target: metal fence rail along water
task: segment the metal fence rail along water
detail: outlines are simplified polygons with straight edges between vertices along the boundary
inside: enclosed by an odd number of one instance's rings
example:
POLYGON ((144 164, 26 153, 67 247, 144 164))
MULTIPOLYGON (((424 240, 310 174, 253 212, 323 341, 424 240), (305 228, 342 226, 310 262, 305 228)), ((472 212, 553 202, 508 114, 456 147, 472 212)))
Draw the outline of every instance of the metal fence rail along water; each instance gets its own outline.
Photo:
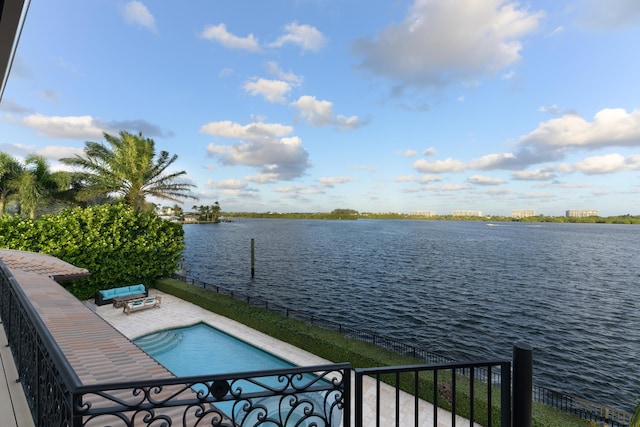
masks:
MULTIPOLYGON (((341 333, 351 338, 370 343, 385 349, 419 360, 428 364, 444 364, 457 363, 453 359, 402 342, 397 340, 367 331, 357 329, 326 319, 305 311, 288 307, 259 298, 253 297, 244 293, 223 288, 183 274, 175 273, 172 278, 246 302, 252 306, 264 308, 282 315, 305 321, 318 326, 341 333)), ((593 402, 555 390, 533 384, 532 388, 533 400, 553 407, 564 412, 576 415, 583 419, 604 423, 614 427, 627 427, 631 417, 630 413, 593 402)), ((494 372, 494 376, 499 374, 494 372)))

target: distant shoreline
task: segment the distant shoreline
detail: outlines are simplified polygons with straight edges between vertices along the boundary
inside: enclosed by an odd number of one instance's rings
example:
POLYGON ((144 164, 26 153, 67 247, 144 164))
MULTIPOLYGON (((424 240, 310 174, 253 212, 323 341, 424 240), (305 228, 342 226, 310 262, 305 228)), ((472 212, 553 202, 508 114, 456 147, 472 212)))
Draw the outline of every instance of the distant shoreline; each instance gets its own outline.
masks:
POLYGON ((540 215, 521 218, 517 218, 502 216, 460 216, 446 215, 426 216, 412 215, 396 213, 356 213, 348 215, 329 213, 280 213, 268 212, 264 213, 250 212, 225 212, 223 216, 227 218, 256 218, 279 219, 302 219, 335 220, 379 219, 398 220, 436 220, 459 221, 504 222, 545 223, 567 223, 640 224, 640 215, 625 215, 605 217, 582 217, 552 216, 540 215))

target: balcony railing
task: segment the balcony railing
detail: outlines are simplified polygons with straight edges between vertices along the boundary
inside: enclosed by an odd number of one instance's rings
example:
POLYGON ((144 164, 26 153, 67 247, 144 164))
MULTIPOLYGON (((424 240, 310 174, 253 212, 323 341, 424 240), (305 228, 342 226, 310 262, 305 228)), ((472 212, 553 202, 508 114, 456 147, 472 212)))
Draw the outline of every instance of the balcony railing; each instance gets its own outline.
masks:
POLYGON ((232 374, 177 378, 129 383, 83 386, 73 390, 73 426, 144 425, 224 426, 229 427, 264 425, 269 426, 339 426, 344 417, 349 420, 350 370, 348 365, 343 364, 232 374))
MULTIPOLYGON (((483 362, 404 366, 400 367, 355 369, 355 425, 365 425, 363 421, 365 404, 375 409, 376 417, 367 425, 379 427, 395 426, 434 427, 442 425, 444 417, 451 419, 451 425, 456 426, 456 415, 462 416, 466 425, 474 425, 477 421, 480 425, 508 427, 512 424, 511 408, 511 361, 488 361, 483 362), (369 387, 376 392, 366 394, 367 403, 362 391, 367 378, 372 378, 376 387, 369 387), (384 411, 391 412, 386 423, 381 422, 381 415, 384 411), (392 390, 385 392, 382 386, 383 382, 392 386, 392 390), (444 408, 451 412, 443 412, 434 408, 444 408)), ((514 420, 513 424, 519 426, 530 425, 530 412, 528 425, 526 419, 514 420)), ((514 400, 524 396, 514 396, 514 400)))

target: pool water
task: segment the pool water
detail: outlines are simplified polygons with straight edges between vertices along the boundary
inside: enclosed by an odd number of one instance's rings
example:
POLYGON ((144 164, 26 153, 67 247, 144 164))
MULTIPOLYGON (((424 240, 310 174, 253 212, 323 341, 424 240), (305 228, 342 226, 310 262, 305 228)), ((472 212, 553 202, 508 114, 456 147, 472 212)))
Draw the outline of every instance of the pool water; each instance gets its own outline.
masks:
MULTIPOLYGON (((199 323, 188 327, 169 329, 137 338, 133 342, 177 376, 189 376, 212 375, 291 368, 296 366, 289 362, 204 323, 199 323)), ((316 419, 301 419, 307 417, 302 413, 297 413, 289 408, 279 409, 282 402, 279 396, 264 397, 253 403, 262 405, 266 408, 268 417, 280 418, 284 414, 288 420, 286 424, 302 427, 314 425, 324 425, 316 419)), ((233 402, 217 402, 216 407, 229 416, 235 411, 235 419, 243 425, 257 425, 259 410, 245 414, 240 407, 234 407, 233 402)), ((300 396, 312 400, 319 410, 325 407, 326 392, 310 392, 300 396)), ((259 381, 279 389, 282 385, 275 377, 261 377, 259 381)), ((240 384, 244 392, 261 391, 260 386, 244 381, 240 384)), ((341 417, 340 411, 333 411, 331 425, 339 425, 341 417)), ((313 381, 316 377, 310 374, 305 374, 297 381, 313 381)))
POLYGON ((144 336, 133 341, 136 344, 177 376, 192 376, 214 374, 223 374, 249 371, 291 368, 295 365, 202 322, 192 326, 168 330, 144 336))

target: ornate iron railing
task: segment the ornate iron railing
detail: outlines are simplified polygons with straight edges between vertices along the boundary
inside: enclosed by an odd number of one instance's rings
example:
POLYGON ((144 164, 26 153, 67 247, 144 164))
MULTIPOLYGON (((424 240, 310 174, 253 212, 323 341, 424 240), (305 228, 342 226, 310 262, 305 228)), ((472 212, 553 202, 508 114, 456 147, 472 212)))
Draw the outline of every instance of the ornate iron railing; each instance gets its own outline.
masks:
POLYGON ((28 403, 36 426, 147 426, 172 425, 236 427, 243 426, 327 426, 350 426, 350 364, 340 364, 232 374, 174 378, 122 383, 83 385, 14 277, 0 260, 0 315, 28 403))
MULTIPOLYGON (((281 370, 180 378, 129 383, 83 386, 73 391, 74 426, 133 425, 168 425, 237 427, 244 426, 340 426, 344 417, 349 420, 350 369, 348 364, 343 364, 281 370)), ((343 425, 350 425, 347 420, 343 425)))
POLYGON ((0 260, 0 314, 7 338, 25 394, 32 415, 36 426, 47 426, 51 425, 70 426, 72 407, 70 390, 79 385, 80 381, 70 366, 49 332, 13 276, 0 260))

